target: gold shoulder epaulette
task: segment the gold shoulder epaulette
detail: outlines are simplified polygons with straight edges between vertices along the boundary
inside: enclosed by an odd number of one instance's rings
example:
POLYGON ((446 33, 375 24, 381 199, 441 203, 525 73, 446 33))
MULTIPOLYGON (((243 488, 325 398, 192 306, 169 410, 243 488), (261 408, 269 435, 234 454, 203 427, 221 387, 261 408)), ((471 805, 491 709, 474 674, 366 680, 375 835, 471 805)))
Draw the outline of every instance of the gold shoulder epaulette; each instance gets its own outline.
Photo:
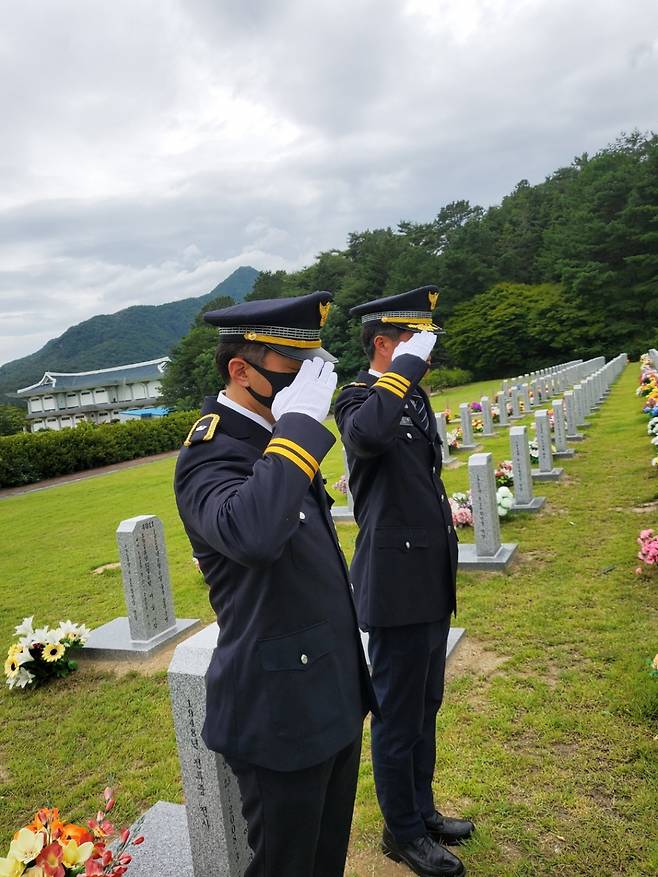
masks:
POLYGON ((220 415, 215 413, 211 413, 203 416, 196 421, 190 430, 183 444, 186 448, 197 443, 209 441, 213 439, 216 430, 220 422, 220 415))

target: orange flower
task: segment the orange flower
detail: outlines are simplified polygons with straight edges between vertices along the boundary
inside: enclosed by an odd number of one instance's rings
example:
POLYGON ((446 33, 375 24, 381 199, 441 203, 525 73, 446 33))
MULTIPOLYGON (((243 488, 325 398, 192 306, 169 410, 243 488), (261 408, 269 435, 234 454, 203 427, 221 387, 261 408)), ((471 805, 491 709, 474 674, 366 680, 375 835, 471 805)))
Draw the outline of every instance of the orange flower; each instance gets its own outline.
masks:
MULTIPOLYGON (((64 826, 59 817, 59 812, 58 808, 49 809, 44 807, 36 813, 32 822, 24 827, 35 833, 46 830, 50 827, 50 835, 53 839, 59 836, 64 826)), ((14 836, 17 837, 18 831, 14 836)))
POLYGON ((77 824, 69 823, 62 826, 62 834, 58 839, 64 847, 70 840, 75 840, 79 847, 84 843, 93 841, 93 836, 87 829, 77 824))

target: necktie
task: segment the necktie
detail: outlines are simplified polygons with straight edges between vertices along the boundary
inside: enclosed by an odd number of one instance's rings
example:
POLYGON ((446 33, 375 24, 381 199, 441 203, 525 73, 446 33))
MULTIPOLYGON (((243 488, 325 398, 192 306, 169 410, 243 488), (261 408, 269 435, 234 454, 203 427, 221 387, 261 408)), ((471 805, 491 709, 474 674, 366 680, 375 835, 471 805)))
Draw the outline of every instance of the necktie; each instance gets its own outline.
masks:
POLYGON ((428 431, 429 425, 429 418, 423 397, 417 391, 413 391, 410 398, 416 412, 420 420, 422 428, 426 431, 428 431))

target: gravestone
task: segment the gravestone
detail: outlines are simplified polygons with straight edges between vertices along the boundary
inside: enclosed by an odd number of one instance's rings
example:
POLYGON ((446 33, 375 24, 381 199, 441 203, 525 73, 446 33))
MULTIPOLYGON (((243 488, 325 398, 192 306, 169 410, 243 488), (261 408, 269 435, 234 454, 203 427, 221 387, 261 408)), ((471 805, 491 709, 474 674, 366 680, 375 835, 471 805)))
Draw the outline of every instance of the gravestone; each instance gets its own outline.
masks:
POLYGON ((513 386, 511 393, 512 411, 511 420, 515 420, 522 419, 524 415, 521 413, 520 406, 520 391, 517 386, 513 386))
POLYGON ((564 400, 558 399, 553 402, 554 424, 554 436, 556 449, 553 456, 560 458, 566 458, 574 456, 575 451, 567 446, 565 422, 564 400))
POLYGON ((531 381, 530 386, 530 390, 532 393, 532 407, 536 407, 539 403, 538 396, 538 383, 536 379, 531 381))
POLYGON ((534 497, 531 470, 531 465, 529 452, 527 430, 527 426, 515 426, 510 428, 510 440, 513 476, 514 503, 512 507, 512 511, 527 511, 534 512, 539 510, 545 503, 545 497, 534 497))
POLYGON ((475 538, 475 544, 459 542, 459 567, 469 570, 499 571, 506 568, 518 548, 515 543, 501 543, 499 518, 497 511, 496 489, 494 471, 491 453, 472 454, 468 461, 469 483, 471 492, 475 538))
POLYGON ((574 394, 572 390, 566 390, 563 395, 564 399, 566 420, 567 424, 567 433, 566 437, 568 441, 581 441, 586 437, 578 432, 576 406, 574 394))
POLYGON ((539 468, 531 472, 534 479, 541 481, 557 480, 563 475, 563 468, 553 466, 553 459, 551 443, 551 434, 548 413, 546 410, 536 411, 535 419, 539 461, 539 468))
POLYGON ((435 416, 439 438, 441 439, 442 457, 443 466, 450 462, 450 450, 447 435, 447 426, 445 414, 442 412, 438 412, 435 416))
POLYGON ((521 388, 521 394, 524 405, 524 413, 527 414, 530 412, 531 408, 529 385, 526 383, 524 383, 521 388))
POLYGON ((575 384, 573 390, 576 407, 577 427, 583 429, 587 429, 591 427, 590 423, 586 422, 586 413, 587 415, 585 396, 582 383, 575 384))
POLYGON ((158 649, 169 643, 198 623, 198 619, 175 619, 162 521, 154 515, 141 515, 121 522, 116 532, 128 616, 118 618, 93 630, 81 655, 97 659, 147 659, 158 649))
POLYGON ((462 431, 462 440, 461 449, 468 450, 475 448, 475 444, 473 436, 470 407, 467 403, 460 403, 460 420, 462 431))
POLYGON ((509 423, 509 420, 507 408, 507 393, 504 391, 498 395, 498 400, 499 420, 497 426, 500 428, 507 427, 509 423))
POLYGON ((349 486, 349 468, 345 448, 343 445, 342 449, 343 463, 345 476, 348 480, 347 485, 347 505, 340 505, 334 504, 331 509, 331 514, 334 519, 346 522, 354 521, 354 507, 353 498, 349 486))
POLYGON ((491 404, 487 396, 483 396, 481 399, 481 403, 483 424, 483 431, 482 435, 488 437, 495 435, 493 424, 493 420, 491 408, 491 404))
POLYGON ((161 801, 149 809, 142 818, 139 830, 146 839, 141 846, 129 849, 134 859, 129 869, 141 877, 164 877, 171 874, 173 861, 177 877, 241 877, 253 855, 247 843, 247 828, 241 810, 241 800, 237 780, 222 756, 207 749, 201 737, 206 708, 206 692, 205 677, 217 640, 219 629, 216 623, 212 623, 177 646, 168 669, 168 679, 185 804, 179 805, 161 801))

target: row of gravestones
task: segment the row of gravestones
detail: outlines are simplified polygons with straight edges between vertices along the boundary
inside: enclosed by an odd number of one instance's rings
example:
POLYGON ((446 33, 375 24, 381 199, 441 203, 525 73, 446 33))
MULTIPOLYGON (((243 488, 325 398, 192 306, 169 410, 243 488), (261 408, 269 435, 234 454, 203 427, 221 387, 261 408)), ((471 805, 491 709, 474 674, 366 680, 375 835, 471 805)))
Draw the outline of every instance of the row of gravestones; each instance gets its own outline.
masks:
MULTIPOLYGON (((544 505, 544 498, 533 495, 533 479, 539 481, 557 480, 563 475, 563 468, 554 466, 554 455, 564 459, 573 455, 574 451, 567 446, 567 441, 581 441, 585 436, 578 430, 590 428, 586 418, 597 410, 608 394, 610 386, 619 376, 628 362, 627 354, 622 354, 583 378, 583 367, 599 361, 583 364, 578 368, 579 382, 570 390, 564 390, 562 399, 553 401, 554 431, 552 435, 547 409, 535 411, 535 419, 539 465, 535 471, 531 469, 527 426, 512 426, 509 431, 513 472, 514 501, 510 511, 536 511, 544 505)), ((459 568, 481 570, 500 570, 507 566, 517 550, 517 543, 501 543, 493 460, 491 453, 479 453, 469 456, 468 467, 475 540, 473 544, 459 543, 459 568)))
MULTIPOLYGON (((207 749, 200 736, 205 717, 205 676, 220 631, 214 622, 177 645, 167 673, 186 805, 159 801, 140 819, 140 831, 147 841, 135 849, 133 869, 143 877, 160 877, 171 872, 172 861, 180 877, 242 877, 251 857, 237 782, 222 756, 207 749)), ((162 524, 156 516, 139 516, 120 523, 117 536, 128 615, 93 630, 83 654, 92 658, 133 659, 145 658, 199 624, 198 619, 177 619, 174 612, 162 524)), ((469 478, 472 491, 475 545, 460 544, 460 567, 498 570, 515 553, 516 545, 501 545, 492 454, 473 454, 469 460, 469 478)), ((604 396, 627 362, 624 354, 607 364, 590 370, 587 363, 570 363, 540 378, 549 381, 542 396, 546 402, 553 389, 559 388, 563 370, 582 383, 565 392, 564 437, 557 426, 555 433, 556 448, 566 447, 566 439, 578 439, 578 427, 585 426, 585 417, 604 396)), ((547 412, 537 411, 540 469, 533 473, 530 469, 526 426, 511 427, 516 510, 540 508, 543 499, 532 495, 532 478, 554 477, 547 412)), ((452 651, 464 630, 452 630, 447 650, 452 651)))
MULTIPOLYGON (((580 396, 585 391, 593 395, 600 392, 604 380, 602 372, 605 367, 605 357, 599 357, 586 361, 576 360, 528 373, 522 378, 504 380, 500 392, 496 394, 499 421, 495 422, 491 399, 484 395, 480 401, 481 411, 474 415, 482 418, 484 428, 477 438, 494 437, 496 428, 507 428, 511 421, 521 419, 534 407, 545 403, 564 392, 565 415, 569 440, 577 440, 575 424, 582 421, 579 411, 585 408, 580 396), (508 416, 508 402, 512 408, 508 416)), ((473 413, 468 402, 459 405, 459 419, 462 435, 460 450, 472 450, 476 447, 472 425, 473 413)), ((441 412, 436 415, 437 429, 442 442, 443 465, 450 465, 450 453, 446 415, 441 412)), ((347 501, 345 505, 333 505, 332 514, 335 520, 354 521, 353 499, 348 485, 346 491, 347 501)), ((347 458, 343 447, 344 471, 348 472, 347 458)), ((557 450, 566 450, 566 446, 557 450)))

